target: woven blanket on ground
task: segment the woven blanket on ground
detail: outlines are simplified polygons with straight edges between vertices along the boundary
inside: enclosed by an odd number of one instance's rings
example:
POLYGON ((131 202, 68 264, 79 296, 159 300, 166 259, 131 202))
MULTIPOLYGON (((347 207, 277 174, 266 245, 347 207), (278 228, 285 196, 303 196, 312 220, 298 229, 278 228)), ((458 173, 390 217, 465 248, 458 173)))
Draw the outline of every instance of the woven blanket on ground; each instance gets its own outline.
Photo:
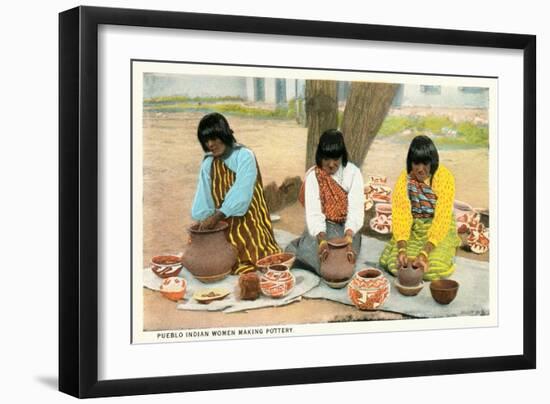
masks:
MULTIPOLYGON (((289 295, 281 299, 272 299, 263 296, 254 301, 240 301, 234 296, 238 296, 238 276, 229 276, 223 280, 212 284, 204 284, 196 280, 184 269, 180 275, 186 278, 188 282, 188 287, 184 301, 176 306, 182 310, 194 310, 236 312, 265 307, 273 307, 288 304, 304 297, 314 299, 326 299, 349 305, 353 305, 348 297, 346 288, 340 289, 333 289, 324 284, 317 275, 309 271, 296 268, 292 270, 297 280, 295 287, 289 295), (224 287, 233 292, 223 300, 204 305, 193 301, 192 296, 195 290, 210 287, 224 287)), ((488 263, 457 257, 456 262, 456 271, 451 278, 459 282, 460 286, 456 299, 450 305, 440 305, 432 299, 429 289, 429 282, 425 283, 423 290, 416 296, 410 297, 402 296, 394 287, 394 277, 384 271, 385 276, 389 279, 391 286, 390 296, 381 309, 420 318, 489 315, 489 267, 488 263)), ((361 251, 357 260, 356 270, 366 267, 379 267, 378 261, 386 243, 369 237, 363 236, 361 251)), ((144 276, 144 286, 157 291, 161 281, 148 267, 143 270, 144 276)), ((279 245, 283 248, 293 239, 298 236, 280 230, 275 230, 275 236, 279 245)))
MULTIPOLYGON (((282 306, 301 299, 302 295, 319 285, 320 280, 318 276, 310 271, 299 269, 291 270, 296 279, 295 286, 288 295, 278 299, 270 298, 262 295, 257 299, 253 301, 241 300, 238 298, 239 294, 238 279, 238 275, 231 275, 217 282, 206 284, 196 280, 185 268, 180 272, 179 277, 185 278, 187 282, 187 289, 185 295, 184 300, 179 302, 177 306, 178 310, 211 311, 223 311, 228 313, 260 308, 282 306), (208 288, 224 288, 230 291, 229 295, 223 299, 205 304, 200 303, 194 300, 192 296, 196 291, 208 288)), ((155 275, 150 268, 145 268, 143 272, 144 278, 144 285, 148 288, 154 290, 159 290, 162 279, 155 275)))

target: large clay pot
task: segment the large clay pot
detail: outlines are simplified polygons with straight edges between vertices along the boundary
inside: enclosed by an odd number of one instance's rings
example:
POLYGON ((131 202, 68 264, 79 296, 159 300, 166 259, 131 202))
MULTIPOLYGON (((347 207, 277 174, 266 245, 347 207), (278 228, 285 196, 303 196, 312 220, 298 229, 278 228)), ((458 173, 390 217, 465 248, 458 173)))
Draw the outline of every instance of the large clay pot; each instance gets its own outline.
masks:
POLYGON ((348 283, 354 272, 354 264, 349 262, 347 251, 348 241, 344 238, 333 239, 328 240, 328 255, 325 261, 321 262, 320 269, 321 276, 327 285, 333 288, 343 288, 348 283))
POLYGON ((397 274, 400 285, 407 287, 414 287, 419 285, 422 280, 424 273, 421 267, 417 268, 412 266, 412 263, 409 263, 407 267, 402 267, 398 270, 397 274))
POLYGON ((375 268, 367 268, 361 270, 354 275, 353 279, 349 282, 347 290, 348 296, 354 305, 361 310, 374 310, 378 309, 384 304, 390 293, 390 284, 381 271, 375 268))
POLYGON ((295 284, 295 278, 286 265, 280 264, 276 264, 274 265, 270 265, 265 271, 261 271, 260 276, 260 288, 263 294, 269 297, 280 298, 287 295, 291 291, 295 284))
POLYGON ((198 224, 193 225, 188 229, 189 235, 189 241, 182 258, 182 263, 196 279, 206 283, 218 281, 230 274, 232 269, 236 262, 237 257, 233 248, 226 238, 225 231, 229 225, 225 222, 221 221, 212 229, 204 230, 198 230, 198 224))

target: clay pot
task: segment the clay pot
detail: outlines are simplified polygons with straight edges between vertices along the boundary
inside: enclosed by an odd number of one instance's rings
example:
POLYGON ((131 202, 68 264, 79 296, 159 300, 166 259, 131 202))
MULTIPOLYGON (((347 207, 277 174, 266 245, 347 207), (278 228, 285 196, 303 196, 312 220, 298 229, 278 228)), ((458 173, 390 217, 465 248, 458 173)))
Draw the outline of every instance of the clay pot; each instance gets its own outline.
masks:
POLYGON ((405 296, 416 296, 422 289, 425 283, 421 282, 415 286, 410 287, 404 286, 399 283, 399 280, 396 280, 394 284, 399 293, 405 296))
POLYGON ((349 262, 347 254, 347 247, 348 243, 345 238, 335 238, 327 241, 329 250, 328 255, 325 261, 321 262, 320 269, 321 277, 328 286, 336 289, 343 288, 348 283, 354 272, 354 264, 349 262))
POLYGON ((449 279, 433 280, 430 285, 430 291, 435 301, 441 304, 448 304, 454 300, 457 294, 459 286, 458 282, 449 279))
POLYGON ((174 277, 178 276, 182 269, 182 265, 180 256, 174 255, 160 255, 158 256, 154 256, 151 260, 151 268, 154 273, 161 278, 165 278, 174 277))
POLYGON ((287 266, 280 264, 276 264, 268 267, 268 269, 264 272, 260 272, 260 288, 263 294, 269 297, 276 298, 280 298, 285 296, 291 291, 295 284, 295 278, 287 266))
POLYGON ((388 219, 391 218, 392 210, 392 205, 388 203, 377 203, 375 206, 375 210, 377 218, 378 217, 384 216, 388 219))
POLYGON ((191 226, 188 230, 189 234, 189 241, 182 258, 182 263, 196 279, 206 283, 218 281, 230 274, 232 269, 236 262, 237 257, 233 248, 226 238, 225 231, 229 225, 225 222, 221 221, 212 229, 204 230, 198 230, 198 224, 191 226))
POLYGON ((381 271, 375 268, 367 268, 361 270, 355 274, 353 278, 349 283, 347 288, 348 296, 354 305, 361 310, 375 310, 380 308, 387 299, 390 293, 390 284, 381 271))
POLYGON ((407 267, 401 267, 398 271, 397 275, 400 285, 407 287, 415 287, 419 285, 422 280, 423 276, 423 272, 422 268, 414 268, 410 262, 407 267))
POLYGON ((170 277, 163 280, 160 286, 160 291, 162 295, 166 298, 173 301, 177 301, 183 299, 186 291, 187 282, 183 278, 175 277, 170 277))
POLYGON ((376 175, 369 175, 368 177, 368 181, 373 184, 386 184, 387 180, 387 178, 386 176, 376 175))
POLYGON ((291 268, 296 258, 295 254, 286 252, 282 253, 278 253, 270 255, 260 259, 256 262, 256 266, 258 270, 263 271, 267 270, 268 267, 272 265, 281 264, 291 268))

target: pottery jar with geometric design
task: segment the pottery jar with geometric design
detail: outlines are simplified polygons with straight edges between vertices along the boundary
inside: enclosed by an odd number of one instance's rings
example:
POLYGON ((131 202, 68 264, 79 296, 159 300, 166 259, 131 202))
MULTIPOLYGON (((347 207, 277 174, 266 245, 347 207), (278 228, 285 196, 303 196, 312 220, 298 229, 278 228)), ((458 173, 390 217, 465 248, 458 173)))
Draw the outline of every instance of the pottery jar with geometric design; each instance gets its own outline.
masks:
POLYGON ((390 292, 390 286, 389 282, 380 270, 373 268, 366 268, 357 272, 349 283, 347 288, 348 296, 354 305, 361 310, 377 310, 382 306, 389 296, 390 292))
POLYGON ((286 265, 282 264, 276 264, 268 266, 267 270, 260 271, 260 288, 263 294, 269 297, 276 298, 280 298, 286 296, 294 288, 296 280, 294 276, 286 265))

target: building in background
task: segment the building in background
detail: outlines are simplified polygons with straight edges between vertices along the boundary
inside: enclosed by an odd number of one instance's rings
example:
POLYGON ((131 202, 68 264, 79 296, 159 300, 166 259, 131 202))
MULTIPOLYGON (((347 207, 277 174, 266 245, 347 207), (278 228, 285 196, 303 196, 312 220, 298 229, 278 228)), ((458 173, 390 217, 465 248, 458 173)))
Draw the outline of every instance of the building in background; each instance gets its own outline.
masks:
MULTIPOLYGON (((145 73, 144 78, 144 99, 167 96, 206 97, 218 98, 226 97, 239 98, 247 102, 256 102, 276 106, 286 104, 292 100, 305 100, 305 80, 301 79, 267 78, 242 77, 234 76, 209 76, 145 73)), ((435 85, 401 84, 392 103, 393 108, 414 107, 469 108, 488 108, 489 98, 488 89, 479 87, 464 87, 435 85)), ((351 82, 338 82, 338 100, 341 107, 345 102, 350 88, 351 82)))

